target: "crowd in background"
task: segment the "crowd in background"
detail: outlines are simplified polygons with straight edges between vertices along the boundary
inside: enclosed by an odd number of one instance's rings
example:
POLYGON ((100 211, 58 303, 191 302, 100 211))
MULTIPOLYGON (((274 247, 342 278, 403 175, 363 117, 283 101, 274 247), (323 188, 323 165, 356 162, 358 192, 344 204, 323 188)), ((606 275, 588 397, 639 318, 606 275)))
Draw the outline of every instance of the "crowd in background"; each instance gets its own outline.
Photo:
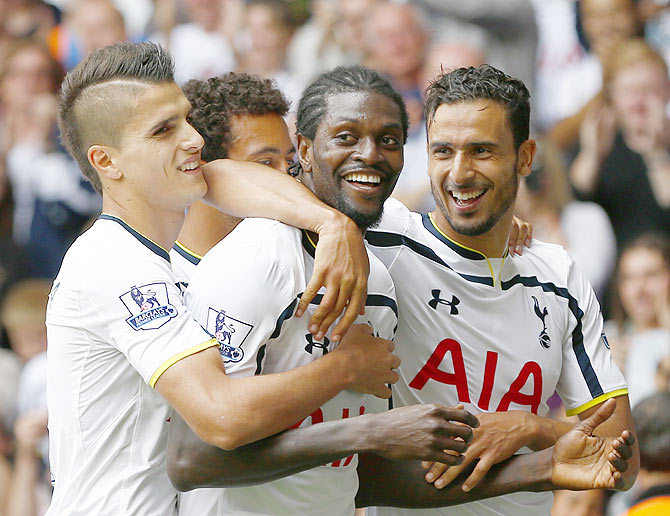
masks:
MULTIPOLYGON (((540 146, 531 175, 520 186, 516 214, 534 225, 534 237, 563 245, 592 283, 606 316, 606 343, 628 381, 632 407, 652 393, 670 389, 670 19, 670 2, 648 0, 301 0, 0 0, 0 516, 30 516, 43 513, 49 498, 46 429, 44 316, 50 284, 69 245, 100 211, 101 201, 61 146, 55 121, 60 80, 89 51, 123 40, 160 42, 173 52, 178 83, 237 70, 273 79, 295 107, 303 89, 317 74, 338 65, 365 64, 387 75, 406 101, 412 125, 405 150, 405 166, 393 195, 416 211, 433 209, 428 179, 423 89, 440 70, 489 63, 524 81, 532 93, 532 134, 540 146)), ((558 494, 553 515, 620 515, 631 496, 590 492, 558 494)), ((556 416, 560 417, 560 400, 556 400, 556 416)))

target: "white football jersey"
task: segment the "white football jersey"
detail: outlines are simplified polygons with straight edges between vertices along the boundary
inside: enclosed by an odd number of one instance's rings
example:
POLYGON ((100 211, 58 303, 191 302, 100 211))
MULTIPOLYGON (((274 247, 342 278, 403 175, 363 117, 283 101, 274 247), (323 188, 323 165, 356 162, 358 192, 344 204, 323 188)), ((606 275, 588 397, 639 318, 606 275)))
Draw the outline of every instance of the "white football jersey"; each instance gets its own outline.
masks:
POLYGON ((46 320, 48 337, 47 368, 50 452, 50 465, 55 489, 48 515, 167 515, 175 513, 177 493, 168 479, 166 468, 166 448, 170 408, 166 400, 152 388, 162 373, 179 359, 217 344, 193 319, 185 307, 170 266, 168 252, 139 233, 118 218, 104 214, 69 248, 51 291, 46 320))
MULTIPOLYGON (((205 255, 192 276, 185 298, 195 317, 208 332, 217 339, 227 372, 233 376, 247 376, 287 371, 309 363, 335 349, 329 332, 322 340, 316 340, 307 329, 310 316, 323 296, 320 292, 301 319, 294 317, 295 308, 312 274, 314 246, 306 233, 277 222, 264 219, 247 219, 205 255)), ((350 516, 354 511, 354 499, 358 486, 356 468, 358 461, 355 455, 281 479, 258 486, 222 489, 216 513, 220 515, 247 514, 350 516)), ((392 280, 381 262, 370 255, 370 272, 365 316, 359 316, 358 322, 371 324, 375 335, 392 339, 397 323, 397 310, 392 280)), ((366 410, 366 395, 344 390, 294 427, 357 416, 366 410)), ((187 505, 189 497, 199 495, 197 490, 183 497, 187 505)))
MULTIPOLYGON (((556 390, 565 403, 568 415, 577 414, 611 397, 627 394, 625 380, 611 359, 599 306, 592 290, 561 247, 534 240, 531 248, 525 249, 523 255, 492 259, 452 241, 437 228, 430 216, 413 213, 396 200, 388 200, 380 226, 365 233, 370 249, 387 267, 394 281, 400 317, 396 339, 396 352, 402 361, 399 371, 400 379, 393 387, 393 406, 437 402, 451 407, 460 403, 473 413, 524 409, 545 417, 548 412, 547 400, 556 390)), ((377 509, 376 514, 428 514, 534 516, 551 513, 552 493, 522 492, 438 510, 377 509)))

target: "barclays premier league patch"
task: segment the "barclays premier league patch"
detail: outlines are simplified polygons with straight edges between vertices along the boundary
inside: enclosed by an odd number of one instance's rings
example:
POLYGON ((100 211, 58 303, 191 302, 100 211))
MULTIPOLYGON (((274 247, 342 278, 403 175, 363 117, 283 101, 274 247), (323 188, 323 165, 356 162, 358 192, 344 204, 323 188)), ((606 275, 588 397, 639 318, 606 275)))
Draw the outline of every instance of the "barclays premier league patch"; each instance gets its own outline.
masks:
POLYGON ((251 324, 244 322, 229 315, 223 310, 219 310, 209 307, 207 318, 206 331, 216 339, 219 345, 219 350, 224 362, 240 362, 244 356, 242 345, 253 328, 251 324))
POLYGON ((160 282, 139 286, 132 286, 129 291, 119 297, 129 311, 131 316, 125 320, 135 331, 157 329, 178 315, 177 309, 169 302, 168 292, 166 283, 160 282))

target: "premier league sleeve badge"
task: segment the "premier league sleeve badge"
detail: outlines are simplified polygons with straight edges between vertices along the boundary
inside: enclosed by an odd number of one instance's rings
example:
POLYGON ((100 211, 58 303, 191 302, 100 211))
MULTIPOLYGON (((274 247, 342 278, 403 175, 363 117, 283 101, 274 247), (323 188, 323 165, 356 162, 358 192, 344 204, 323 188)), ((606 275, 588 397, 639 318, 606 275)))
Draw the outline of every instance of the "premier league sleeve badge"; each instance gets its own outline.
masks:
POLYGON ((130 290, 119 297, 131 315, 125 320, 135 331, 144 330, 151 330, 160 328, 170 320, 177 316, 177 310, 170 302, 166 283, 160 282, 138 286, 133 285, 130 290))

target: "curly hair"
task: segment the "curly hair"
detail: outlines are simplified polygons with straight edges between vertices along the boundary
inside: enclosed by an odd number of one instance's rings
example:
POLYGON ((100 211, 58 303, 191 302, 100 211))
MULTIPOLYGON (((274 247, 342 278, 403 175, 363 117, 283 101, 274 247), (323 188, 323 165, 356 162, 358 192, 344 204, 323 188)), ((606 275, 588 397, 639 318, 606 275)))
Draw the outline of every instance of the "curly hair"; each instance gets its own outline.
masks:
POLYGON ((236 115, 261 115, 274 113, 283 116, 288 112, 289 103, 278 89, 274 81, 243 73, 230 72, 226 74, 205 80, 189 80, 182 88, 185 95, 192 105, 192 110, 188 118, 190 123, 202 136, 205 142, 202 152, 202 157, 206 162, 227 157, 231 139, 230 118, 236 115))
POLYGON ((426 90, 424 111, 426 122, 430 123, 434 119, 435 113, 441 104, 452 104, 483 99, 490 99, 504 106, 511 126, 514 140, 514 146, 517 150, 522 143, 529 138, 530 116, 530 94, 523 82, 507 75, 503 72, 489 65, 485 64, 477 67, 458 68, 438 75, 436 79, 432 81, 426 90))

